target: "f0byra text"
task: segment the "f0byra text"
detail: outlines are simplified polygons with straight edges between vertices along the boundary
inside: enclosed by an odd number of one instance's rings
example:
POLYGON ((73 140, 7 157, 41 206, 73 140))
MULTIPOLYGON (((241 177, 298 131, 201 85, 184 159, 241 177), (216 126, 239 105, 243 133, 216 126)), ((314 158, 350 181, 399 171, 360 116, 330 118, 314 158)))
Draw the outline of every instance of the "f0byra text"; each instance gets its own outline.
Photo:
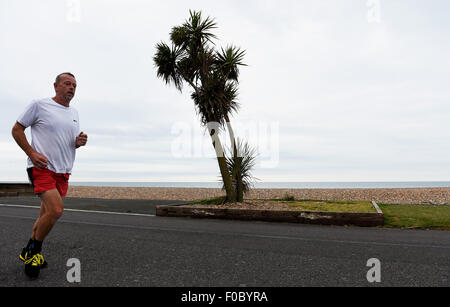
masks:
POLYGON ((268 302, 268 300, 267 296, 265 292, 226 292, 225 300, 228 302, 228 301, 237 302, 261 302, 263 301, 268 302))

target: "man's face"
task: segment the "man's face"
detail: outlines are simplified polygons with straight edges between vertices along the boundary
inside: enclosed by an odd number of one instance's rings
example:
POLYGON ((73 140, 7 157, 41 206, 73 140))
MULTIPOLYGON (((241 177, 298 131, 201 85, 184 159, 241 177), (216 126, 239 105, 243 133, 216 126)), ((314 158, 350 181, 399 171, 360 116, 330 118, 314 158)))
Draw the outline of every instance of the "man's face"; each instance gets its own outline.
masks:
POLYGON ((76 87, 77 86, 75 78, 69 75, 61 75, 59 83, 54 83, 54 84, 56 95, 62 98, 66 101, 70 102, 74 96, 75 95, 76 87))

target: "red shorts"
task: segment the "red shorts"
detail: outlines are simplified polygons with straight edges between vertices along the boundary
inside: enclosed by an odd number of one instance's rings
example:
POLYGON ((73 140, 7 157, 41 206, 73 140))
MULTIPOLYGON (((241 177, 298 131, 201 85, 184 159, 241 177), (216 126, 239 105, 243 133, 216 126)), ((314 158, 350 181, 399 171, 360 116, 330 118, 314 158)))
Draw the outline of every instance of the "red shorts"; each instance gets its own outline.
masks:
POLYGON ((39 170, 34 167, 27 169, 29 179, 33 187, 35 194, 40 194, 52 190, 57 189, 61 197, 65 197, 67 193, 69 185, 68 183, 70 174, 58 174, 52 171, 45 169, 39 170))

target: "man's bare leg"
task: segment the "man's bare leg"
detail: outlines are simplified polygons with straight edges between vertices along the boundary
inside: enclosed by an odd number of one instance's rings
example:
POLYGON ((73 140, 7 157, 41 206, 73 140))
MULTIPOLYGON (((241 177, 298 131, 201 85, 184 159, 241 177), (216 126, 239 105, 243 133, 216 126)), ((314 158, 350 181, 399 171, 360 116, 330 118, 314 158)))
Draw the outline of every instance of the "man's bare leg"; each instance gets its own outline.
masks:
POLYGON ((63 205, 63 201, 58 191, 55 189, 50 191, 45 192, 40 195, 42 202, 41 207, 43 207, 43 215, 39 217, 33 229, 34 239, 41 242, 44 240, 63 213, 64 206, 63 205))
POLYGON ((39 275, 40 267, 47 267, 47 263, 43 258, 41 254, 42 243, 57 221, 62 216, 63 210, 63 201, 58 191, 56 189, 45 192, 40 195, 41 201, 40 215, 34 224, 30 240, 26 248, 21 252, 20 259, 25 262, 25 273, 30 277, 35 278, 39 275))
POLYGON ((36 231, 39 221, 39 219, 43 217, 44 216, 46 211, 45 207, 44 202, 45 201, 41 200, 40 215, 38 219, 36 221, 34 225, 32 230, 31 239, 34 240, 35 238, 36 231))
MULTIPOLYGON (((36 221, 33 227, 31 236, 29 241, 27 245, 22 252, 20 256, 21 261, 26 261, 28 257, 27 258, 27 253, 31 250, 35 248, 34 244, 38 244, 36 241, 35 236, 38 225, 41 218, 45 215, 46 211, 46 210, 43 199, 42 201, 41 199, 40 215, 38 219, 36 221)), ((45 260, 44 261, 41 266, 41 267, 45 268, 48 264, 45 260)))

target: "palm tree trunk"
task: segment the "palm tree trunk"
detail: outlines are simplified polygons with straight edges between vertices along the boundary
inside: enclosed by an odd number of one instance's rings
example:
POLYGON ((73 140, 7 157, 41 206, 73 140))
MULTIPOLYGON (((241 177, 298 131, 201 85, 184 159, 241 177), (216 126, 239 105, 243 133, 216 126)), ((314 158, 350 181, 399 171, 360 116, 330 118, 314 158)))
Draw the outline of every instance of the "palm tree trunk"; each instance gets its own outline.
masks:
POLYGON ((218 135, 215 136, 216 131, 210 127, 208 127, 213 146, 215 150, 222 178, 225 188, 227 196, 227 202, 237 202, 236 196, 236 192, 235 192, 232 184, 232 180, 229 173, 226 163, 223 148, 218 135))
MULTIPOLYGON (((230 177, 226 163, 223 148, 221 144, 220 140, 218 136, 214 137, 216 131, 210 127, 208 127, 209 132, 213 142, 213 146, 215 150, 218 161, 219 167, 225 188, 227 196, 227 202, 237 202, 235 201, 242 202, 244 197, 237 199, 237 191, 234 190, 232 182, 232 177, 230 177)), ((184 79, 190 84, 195 91, 198 97, 200 97, 200 92, 198 88, 192 80, 183 75, 184 79)), ((229 129, 233 135, 232 139, 234 139, 234 134, 229 123, 228 116, 226 115, 227 124, 229 129)), ((235 145, 235 151, 234 155, 237 156, 237 149, 235 145)), ((232 140, 232 144, 236 144, 233 142, 232 140)))

